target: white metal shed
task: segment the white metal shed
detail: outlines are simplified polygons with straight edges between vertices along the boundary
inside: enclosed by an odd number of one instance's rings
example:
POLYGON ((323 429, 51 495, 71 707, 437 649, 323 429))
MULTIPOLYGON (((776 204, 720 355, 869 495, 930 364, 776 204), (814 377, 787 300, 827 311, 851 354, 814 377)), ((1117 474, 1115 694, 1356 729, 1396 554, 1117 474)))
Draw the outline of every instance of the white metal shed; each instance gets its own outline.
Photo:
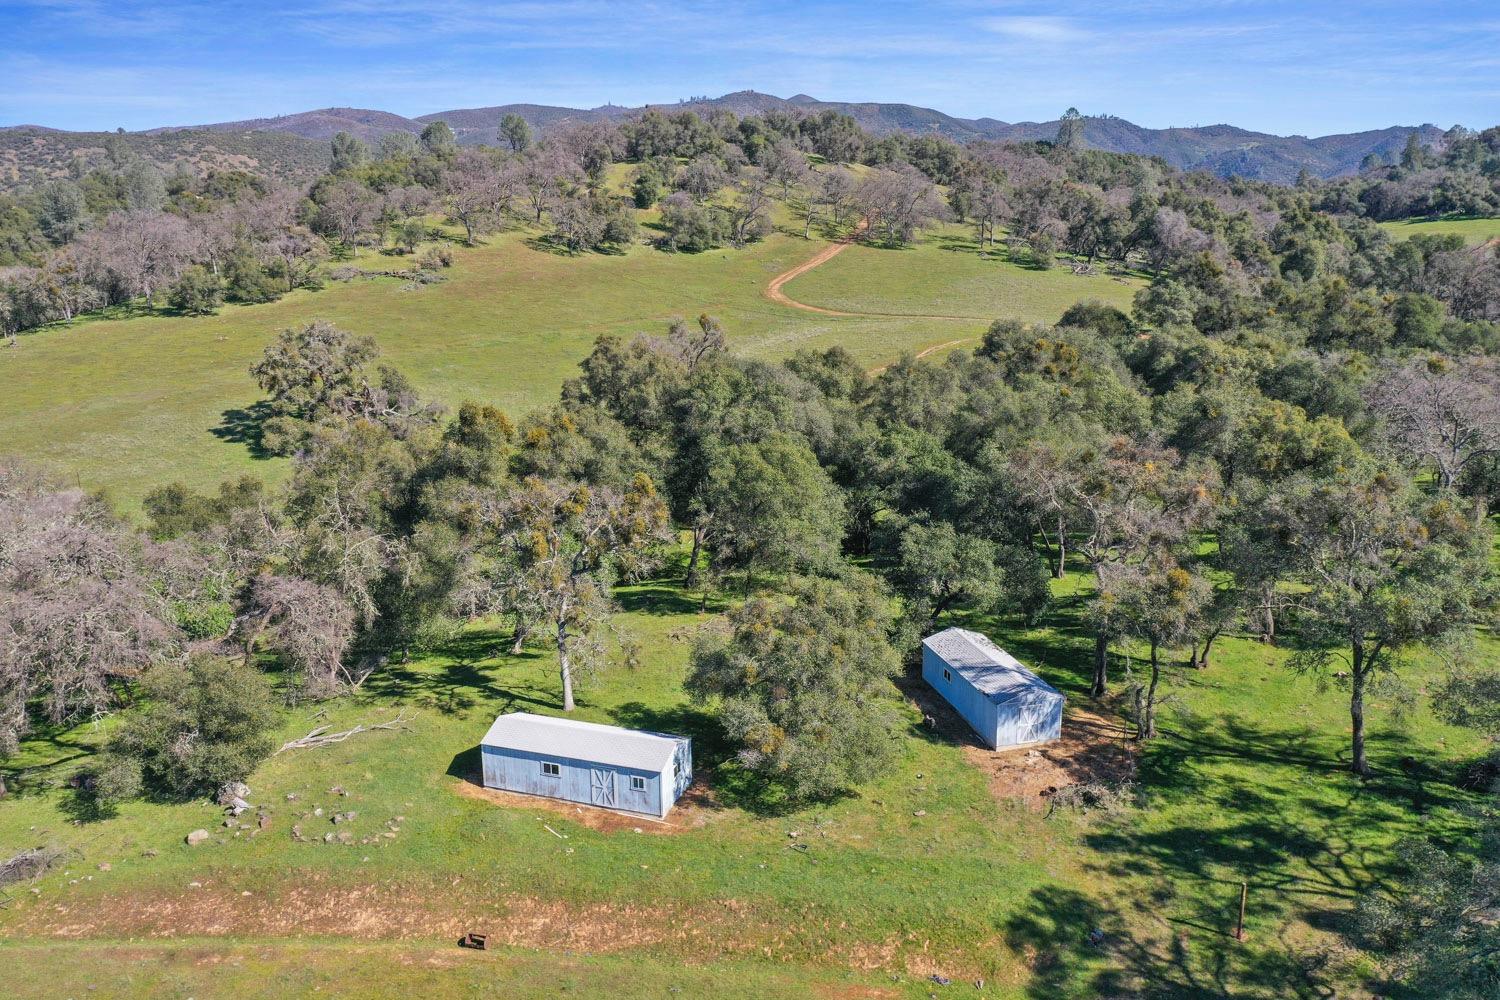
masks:
POLYGON ((692 781, 691 738, 525 713, 499 715, 481 741, 483 784, 487 787, 538 795, 663 818, 692 781))
POLYGON ((984 742, 996 749, 1053 741, 1060 736, 1064 696, 981 633, 950 627, 923 640, 923 678, 966 720, 984 742))

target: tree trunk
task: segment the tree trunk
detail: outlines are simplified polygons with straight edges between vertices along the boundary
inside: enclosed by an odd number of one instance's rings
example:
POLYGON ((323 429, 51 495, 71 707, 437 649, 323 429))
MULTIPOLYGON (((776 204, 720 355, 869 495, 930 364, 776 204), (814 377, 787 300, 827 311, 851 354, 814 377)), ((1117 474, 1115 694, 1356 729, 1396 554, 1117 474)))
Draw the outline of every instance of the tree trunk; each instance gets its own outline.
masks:
POLYGON ((1352 746, 1352 761, 1351 768, 1354 774, 1362 778, 1368 777, 1369 771, 1366 755, 1364 719, 1364 693, 1366 681, 1366 664, 1362 642, 1356 641, 1352 646, 1351 692, 1350 707, 1352 746))
POLYGON ((703 542, 704 529, 700 526, 695 525, 692 532, 693 543, 683 587, 691 588, 698 584, 698 568, 703 542))
POLYGON ((563 708, 565 712, 571 712, 575 709, 568 630, 565 624, 559 623, 557 630, 557 638, 559 658, 560 675, 563 697, 563 708))
POLYGON ((1267 644, 1274 645, 1276 636, 1276 625, 1273 600, 1274 585, 1262 588, 1262 604, 1260 609, 1262 616, 1261 641, 1267 644))
POLYGON ((1099 697, 1105 694, 1107 687, 1107 657, 1108 639, 1102 631, 1096 634, 1094 657, 1094 670, 1091 694, 1095 697, 1099 697))
POLYGON ((1062 579, 1065 570, 1066 558, 1066 525, 1060 516, 1057 521, 1057 555, 1052 575, 1054 579, 1062 579))
POLYGON ((1158 644, 1153 641, 1150 645, 1150 662, 1151 670, 1149 684, 1146 692, 1144 710, 1138 720, 1137 739, 1143 741, 1154 738, 1156 734, 1155 716, 1156 712, 1156 693, 1159 681, 1159 653, 1158 644))
POLYGON ((1193 649, 1193 658, 1191 664, 1195 669, 1204 670, 1210 666, 1210 656, 1212 645, 1222 632, 1222 628, 1214 628, 1205 636, 1201 648, 1195 643, 1193 649))
POLYGON ((515 625, 511 650, 511 655, 518 655, 522 653, 526 641, 531 630, 530 622, 518 614, 515 620, 515 625))
MULTIPOLYGON (((1049 572, 1056 578, 1056 573, 1054 568, 1056 563, 1056 559, 1053 546, 1050 537, 1045 528, 1038 524, 1037 534, 1040 535, 1043 545, 1046 560, 1049 572)), ((1034 541, 1031 548, 1034 552, 1034 541)))

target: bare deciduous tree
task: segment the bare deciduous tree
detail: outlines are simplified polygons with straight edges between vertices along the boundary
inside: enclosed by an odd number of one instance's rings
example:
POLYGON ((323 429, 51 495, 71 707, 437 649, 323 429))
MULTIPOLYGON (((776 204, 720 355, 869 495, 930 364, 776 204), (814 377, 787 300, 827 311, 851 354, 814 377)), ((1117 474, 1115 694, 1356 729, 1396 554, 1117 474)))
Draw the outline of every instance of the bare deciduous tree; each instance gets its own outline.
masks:
POLYGON ((1432 467, 1442 488, 1451 488, 1470 463, 1500 452, 1500 366, 1491 358, 1421 359, 1386 366, 1370 388, 1370 403, 1382 418, 1393 442, 1410 461, 1432 467))
POLYGON ((897 168, 874 170, 859 182, 855 197, 859 209, 869 223, 869 231, 879 234, 891 245, 904 245, 910 242, 919 230, 948 217, 949 211, 932 182, 914 168, 904 165, 897 168))
POLYGON ((345 658, 355 633, 355 612, 349 601, 337 590, 302 578, 261 574, 251 582, 235 633, 248 663, 258 643, 273 649, 300 674, 302 688, 312 698, 328 697, 348 688, 356 688, 370 675, 369 665, 355 672, 346 665, 345 658))
POLYGON ((115 683, 136 674, 176 648, 180 637, 164 600, 147 575, 143 551, 149 544, 115 519, 101 502, 75 489, 59 489, 37 474, 14 465, 0 464, 0 753, 12 753, 29 724, 29 707, 36 704, 54 725, 104 711, 113 703, 115 683))

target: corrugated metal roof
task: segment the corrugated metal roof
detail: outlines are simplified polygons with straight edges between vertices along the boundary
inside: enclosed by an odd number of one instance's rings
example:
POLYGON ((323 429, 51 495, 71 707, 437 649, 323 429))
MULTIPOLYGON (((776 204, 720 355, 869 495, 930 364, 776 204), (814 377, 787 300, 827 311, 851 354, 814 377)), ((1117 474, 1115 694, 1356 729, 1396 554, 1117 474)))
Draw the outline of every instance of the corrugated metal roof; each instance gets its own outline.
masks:
POLYGON ((546 756, 573 759, 655 772, 665 772, 683 738, 679 737, 529 713, 511 713, 498 716, 481 742, 482 746, 520 750, 546 756))
POLYGON ((994 703, 1007 701, 1023 693, 1039 692, 1062 695, 983 634, 955 627, 935 634, 924 640, 924 644, 994 703))

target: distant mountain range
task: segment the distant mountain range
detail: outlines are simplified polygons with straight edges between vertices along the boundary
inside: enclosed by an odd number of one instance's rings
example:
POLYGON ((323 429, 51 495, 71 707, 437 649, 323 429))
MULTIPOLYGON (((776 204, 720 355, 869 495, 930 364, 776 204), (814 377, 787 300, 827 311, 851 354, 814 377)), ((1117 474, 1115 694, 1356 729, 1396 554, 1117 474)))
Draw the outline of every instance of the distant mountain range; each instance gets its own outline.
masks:
MULTIPOLYGON (((752 91, 740 91, 717 98, 699 98, 674 104, 632 108, 609 105, 588 109, 519 104, 443 111, 411 118, 373 109, 329 108, 276 117, 190 126, 166 127, 125 135, 131 146, 162 144, 168 136, 199 135, 209 132, 236 136, 225 152, 229 160, 254 161, 273 172, 301 175, 308 167, 310 151, 294 151, 281 144, 259 144, 255 135, 293 136, 320 144, 343 130, 372 143, 389 132, 419 133, 430 121, 446 120, 463 144, 496 144, 499 120, 508 113, 517 113, 542 134, 569 123, 630 118, 652 107, 665 111, 691 110, 704 115, 720 108, 744 115, 780 109, 816 113, 830 109, 850 116, 871 133, 937 134, 960 142, 976 140, 1023 141, 1052 138, 1057 133, 1057 121, 1010 123, 991 118, 965 119, 909 104, 827 102, 802 94, 785 99, 752 91), (256 156, 257 145, 267 145, 263 156, 256 156)), ((1444 132, 1433 125, 1407 126, 1312 138, 1254 132, 1223 124, 1188 128, 1149 129, 1112 116, 1085 118, 1084 139, 1092 148, 1156 156, 1180 168, 1282 183, 1291 183, 1302 169, 1325 179, 1355 172, 1366 155, 1376 153, 1393 160, 1414 130, 1427 146, 1439 143, 1444 132)), ((33 173, 17 163, 17 148, 54 149, 60 156, 70 147, 97 148, 108 133, 68 133, 33 125, 0 129, 0 184, 21 182, 21 173, 33 173)), ((216 159, 197 148, 198 162, 216 159)), ((59 156, 42 157, 55 166, 59 156)), ((197 147, 216 145, 204 138, 197 147)))

